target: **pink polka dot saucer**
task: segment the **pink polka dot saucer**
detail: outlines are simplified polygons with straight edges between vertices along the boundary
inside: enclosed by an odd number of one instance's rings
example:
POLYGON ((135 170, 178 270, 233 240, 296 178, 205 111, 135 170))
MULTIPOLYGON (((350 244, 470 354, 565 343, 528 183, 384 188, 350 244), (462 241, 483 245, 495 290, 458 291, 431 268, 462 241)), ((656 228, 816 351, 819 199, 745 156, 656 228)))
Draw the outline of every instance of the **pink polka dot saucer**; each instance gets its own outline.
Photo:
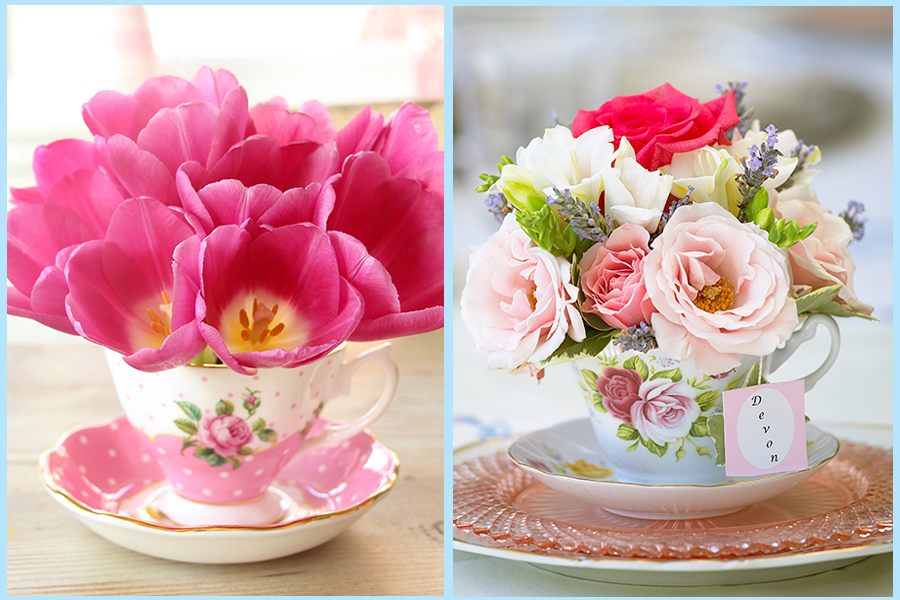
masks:
MULTIPOLYGON (((282 470, 270 488, 270 494, 281 506, 281 516, 273 523, 254 526, 208 524, 204 525, 177 524, 169 520, 159 502, 170 488, 157 463, 143 448, 137 433, 123 415, 115 420, 77 428, 64 435, 56 445, 43 453, 40 462, 44 482, 52 496, 92 530, 114 543, 141 553, 178 561, 206 563, 244 563, 271 559, 307 550, 332 539, 358 519, 390 490, 397 477, 399 460, 395 453, 381 444, 367 430, 344 440, 339 447, 315 449, 301 455, 282 470)), ((327 422, 323 418, 313 427, 323 428, 327 422)))

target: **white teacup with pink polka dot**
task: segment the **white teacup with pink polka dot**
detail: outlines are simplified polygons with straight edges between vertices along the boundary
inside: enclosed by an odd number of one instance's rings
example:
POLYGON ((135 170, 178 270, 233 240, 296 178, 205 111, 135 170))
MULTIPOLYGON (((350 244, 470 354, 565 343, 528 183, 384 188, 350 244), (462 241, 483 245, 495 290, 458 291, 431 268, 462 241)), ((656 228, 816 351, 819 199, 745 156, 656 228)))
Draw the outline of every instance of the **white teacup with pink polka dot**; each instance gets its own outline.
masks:
POLYGON ((157 459, 171 487, 149 509, 180 525, 258 525, 277 522, 282 510, 279 498, 269 487, 280 470, 296 455, 323 446, 333 446, 365 429, 383 413, 396 392, 397 370, 386 344, 344 362, 345 346, 314 362, 295 368, 259 369, 255 376, 242 375, 222 365, 186 366, 150 374, 129 367, 117 353, 107 354, 115 386, 127 418, 142 436, 149 454, 157 459), (327 402, 347 394, 352 376, 360 366, 370 362, 378 363, 385 372, 384 390, 366 414, 349 424, 328 424, 321 433, 311 436, 307 434, 327 402))

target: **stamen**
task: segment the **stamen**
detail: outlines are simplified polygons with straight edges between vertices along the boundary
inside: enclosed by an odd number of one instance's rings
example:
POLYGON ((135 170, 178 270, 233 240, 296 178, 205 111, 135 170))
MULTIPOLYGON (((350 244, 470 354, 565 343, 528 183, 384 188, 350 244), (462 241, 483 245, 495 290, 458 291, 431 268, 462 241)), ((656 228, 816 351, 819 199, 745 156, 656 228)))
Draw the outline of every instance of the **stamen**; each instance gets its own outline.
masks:
POLYGON ((734 292, 727 278, 721 277, 715 284, 706 286, 700 290, 693 302, 699 309, 712 313, 730 309, 734 303, 734 292))
POLYGON ((537 302, 536 298, 534 294, 536 290, 536 285, 533 285, 531 290, 528 292, 527 297, 529 301, 532 312, 535 310, 537 302))
POLYGON ((273 324, 280 305, 276 304, 270 309, 263 303, 259 302, 258 298, 254 298, 252 308, 252 314, 248 314, 244 308, 239 311, 239 321, 241 326, 240 337, 245 342, 249 342, 251 346, 268 346, 272 339, 282 333, 285 329, 285 323, 273 324))

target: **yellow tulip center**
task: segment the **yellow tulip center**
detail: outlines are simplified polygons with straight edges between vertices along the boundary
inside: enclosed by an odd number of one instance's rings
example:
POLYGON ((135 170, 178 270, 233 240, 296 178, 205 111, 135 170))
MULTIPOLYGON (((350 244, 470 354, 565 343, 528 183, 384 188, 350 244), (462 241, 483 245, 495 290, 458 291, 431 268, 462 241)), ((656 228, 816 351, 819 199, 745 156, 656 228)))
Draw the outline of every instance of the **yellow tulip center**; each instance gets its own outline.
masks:
POLYGON ((172 333, 171 315, 172 317, 172 303, 165 291, 161 291, 162 303, 158 305, 158 312, 151 308, 147 308, 147 313, 149 318, 151 331, 159 338, 160 342, 172 333))
POLYGON ((225 311, 226 320, 222 329, 223 338, 231 352, 253 352, 280 348, 289 350, 304 344, 308 338, 305 325, 299 315, 295 314, 290 310, 269 299, 248 296, 239 299, 225 311))

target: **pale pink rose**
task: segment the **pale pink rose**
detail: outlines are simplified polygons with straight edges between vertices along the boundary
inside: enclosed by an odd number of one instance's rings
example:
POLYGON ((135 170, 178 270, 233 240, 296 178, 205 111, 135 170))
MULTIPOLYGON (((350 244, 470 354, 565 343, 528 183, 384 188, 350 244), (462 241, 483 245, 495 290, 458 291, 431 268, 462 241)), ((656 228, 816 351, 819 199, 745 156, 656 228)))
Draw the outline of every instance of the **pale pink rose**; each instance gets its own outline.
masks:
POLYGON ((741 223, 725 209, 714 203, 700 203, 677 209, 662 233, 653 243, 653 249, 644 261, 644 278, 647 292, 657 311, 652 317, 652 324, 660 350, 675 360, 693 360, 700 371, 710 375, 722 373, 740 365, 739 354, 762 356, 772 353, 778 344, 787 339, 799 323, 795 301, 789 297, 791 280, 786 254, 769 242, 765 233, 753 224, 741 223), (733 290, 733 301, 712 313, 695 306, 694 301, 706 286, 714 286, 724 277, 733 290))
POLYGON ((847 308, 866 314, 871 314, 873 307, 857 298, 853 288, 853 274, 855 266, 847 247, 852 238, 852 232, 846 222, 820 205, 815 192, 804 186, 795 186, 781 193, 770 193, 770 205, 777 217, 795 221, 802 227, 814 222, 819 223, 811 236, 788 248, 793 277, 793 283, 797 286, 807 286, 812 290, 837 284, 844 285, 835 300, 847 308))
POLYGON ((582 305, 582 311, 597 314, 607 324, 618 329, 623 329, 642 322, 649 323, 653 310, 652 303, 646 294, 643 278, 643 260, 649 252, 649 234, 646 229, 638 225, 627 223, 614 230, 605 242, 596 244, 587 250, 579 264, 582 273, 580 283, 586 298, 582 305))
POLYGON ((540 361, 549 357, 568 336, 576 341, 583 341, 585 334, 584 324, 575 305, 579 289, 571 283, 571 265, 565 260, 539 248, 520 228, 513 215, 508 215, 498 232, 491 236, 487 242, 476 249, 470 258, 470 265, 461 299, 461 317, 467 329, 474 339, 477 353, 487 357, 487 368, 513 370, 526 363, 540 361))
POLYGON ((700 407, 694 399, 692 388, 681 382, 674 382, 664 377, 643 382, 638 393, 640 399, 631 405, 631 423, 643 438, 652 440, 661 445, 675 441, 689 434, 692 424, 700 413, 700 407))
POLYGON ((197 439, 203 446, 211 448, 219 455, 225 457, 236 454, 240 449, 252 439, 252 431, 248 424, 242 419, 230 414, 223 414, 215 417, 204 417, 197 432, 197 439))

